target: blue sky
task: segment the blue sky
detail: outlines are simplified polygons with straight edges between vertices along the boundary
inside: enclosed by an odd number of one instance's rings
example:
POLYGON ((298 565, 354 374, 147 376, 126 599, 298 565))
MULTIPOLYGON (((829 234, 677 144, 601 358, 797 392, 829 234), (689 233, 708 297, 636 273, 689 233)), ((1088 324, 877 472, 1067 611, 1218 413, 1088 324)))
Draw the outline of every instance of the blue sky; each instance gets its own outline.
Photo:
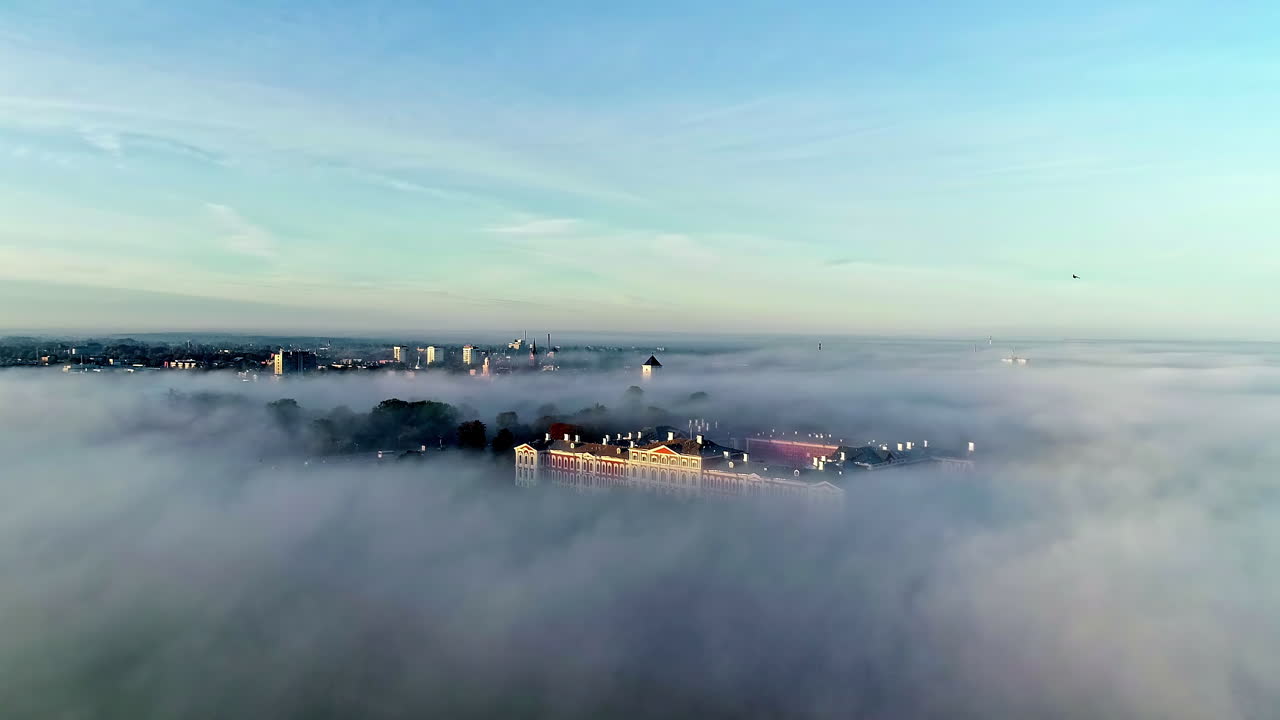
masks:
POLYGON ((1280 329, 1280 42, 1280 11, 1271 2, 936 2, 887 7, 885 3, 651 2, 621 8, 601 3, 203 2, 11 0, 0 5, 0 328, 326 330, 559 328, 589 330, 1160 336, 1273 338, 1280 329))

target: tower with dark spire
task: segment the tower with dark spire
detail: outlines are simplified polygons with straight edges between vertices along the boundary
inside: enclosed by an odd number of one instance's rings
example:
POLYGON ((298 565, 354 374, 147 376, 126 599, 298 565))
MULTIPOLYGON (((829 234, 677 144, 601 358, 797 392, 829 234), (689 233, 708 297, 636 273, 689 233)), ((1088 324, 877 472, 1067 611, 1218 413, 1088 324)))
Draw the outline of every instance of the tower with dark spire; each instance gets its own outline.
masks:
POLYGON ((647 380, 652 378, 663 365, 656 359, 656 356, 651 355, 649 359, 642 365, 642 378, 647 380))

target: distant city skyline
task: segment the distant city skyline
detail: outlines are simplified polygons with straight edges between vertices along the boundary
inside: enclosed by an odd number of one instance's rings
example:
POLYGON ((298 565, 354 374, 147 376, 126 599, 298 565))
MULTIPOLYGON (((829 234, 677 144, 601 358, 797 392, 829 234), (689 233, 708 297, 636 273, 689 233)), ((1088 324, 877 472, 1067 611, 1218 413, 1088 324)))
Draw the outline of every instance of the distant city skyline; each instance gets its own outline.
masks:
POLYGON ((1280 10, 1271 2, 1244 0, 1226 11, 1190 2, 1078 2, 1060 6, 977 0, 897 7, 876 3, 653 2, 629 7, 556 0, 538 4, 476 2, 430 8, 410 0, 221 2, 15 1, 0 11, 0 330, 135 332, 176 330, 369 334, 469 330, 500 336, 513 331, 785 333, 805 334, 1272 339, 1280 332, 1280 218, 1275 214, 1280 148, 1273 120, 1280 108, 1280 10))

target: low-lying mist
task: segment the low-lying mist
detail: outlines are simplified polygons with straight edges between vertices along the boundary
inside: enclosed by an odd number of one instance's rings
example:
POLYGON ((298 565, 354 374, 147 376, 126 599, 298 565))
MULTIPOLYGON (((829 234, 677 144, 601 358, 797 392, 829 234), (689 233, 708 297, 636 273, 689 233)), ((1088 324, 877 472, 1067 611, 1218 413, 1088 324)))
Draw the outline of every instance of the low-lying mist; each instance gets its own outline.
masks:
POLYGON ((943 343, 893 343, 822 351, 668 355, 659 378, 644 384, 632 373, 548 373, 481 379, 427 373, 242 384, 231 374, 74 375, 29 369, 0 372, 0 714, 7 717, 225 718, 474 717, 807 717, 1267 718, 1280 706, 1280 452, 1272 438, 1280 422, 1280 355, 1267 346, 1043 345, 1027 367, 1001 364, 998 350, 943 343), (292 397, 304 411, 367 410, 387 398, 449 402, 489 424, 508 410, 530 423, 550 404, 566 414, 599 404, 625 414, 631 384, 643 387, 643 405, 740 428, 835 432, 852 442, 930 439, 940 445, 978 444, 978 471, 964 475, 901 467, 848 480, 843 516, 820 521, 791 509, 513 486, 510 464, 487 453, 446 452, 420 463, 308 465, 289 455, 291 436, 274 421, 266 403, 292 397), (171 391, 236 398, 206 405, 173 402, 171 391))

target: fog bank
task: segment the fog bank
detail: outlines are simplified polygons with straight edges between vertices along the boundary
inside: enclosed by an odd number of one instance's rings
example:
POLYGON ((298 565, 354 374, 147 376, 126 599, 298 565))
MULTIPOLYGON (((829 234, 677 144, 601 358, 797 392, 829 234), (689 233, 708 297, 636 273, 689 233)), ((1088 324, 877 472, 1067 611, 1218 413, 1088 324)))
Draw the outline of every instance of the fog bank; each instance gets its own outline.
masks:
POLYGON ((378 376, 295 383, 240 383, 216 376, 74 377, 39 371, 0 372, 0 622, 0 703, 7 717, 415 717, 520 716, 1264 718, 1280 705, 1280 451, 1270 439, 1280 422, 1280 364, 1265 346, 1044 346, 1025 369, 1002 366, 997 352, 943 344, 894 343, 866 348, 676 356, 645 390, 643 402, 740 425, 817 427, 853 436, 979 443, 980 468, 967 477, 909 469, 871 474, 850 484, 839 523, 818 523, 784 509, 670 501, 639 495, 582 496, 554 488, 516 489, 506 466, 456 453, 411 466, 305 466, 271 454, 289 440, 271 422, 264 403, 289 396, 307 408, 367 408, 388 397, 468 404, 484 422, 509 409, 528 419, 546 402, 569 412, 598 402, 617 408, 635 378, 622 374, 547 374, 495 379, 378 376), (199 414, 169 400, 168 390, 229 393, 243 399, 199 414), (681 405, 699 390, 710 398, 694 408, 681 405))

